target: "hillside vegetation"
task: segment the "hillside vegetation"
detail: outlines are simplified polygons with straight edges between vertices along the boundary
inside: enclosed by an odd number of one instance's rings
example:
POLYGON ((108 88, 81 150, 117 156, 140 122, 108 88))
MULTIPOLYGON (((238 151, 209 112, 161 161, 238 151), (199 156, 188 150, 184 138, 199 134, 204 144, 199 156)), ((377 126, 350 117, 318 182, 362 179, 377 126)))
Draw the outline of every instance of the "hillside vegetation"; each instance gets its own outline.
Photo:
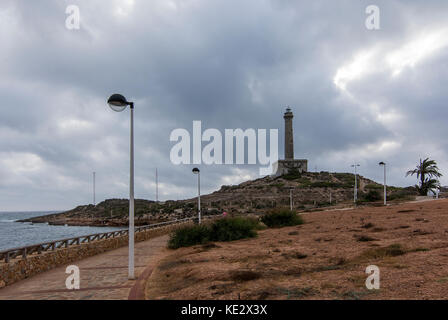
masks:
MULTIPOLYGON (((219 190, 207 195, 201 196, 202 210, 203 215, 220 214, 224 211, 236 214, 261 214, 273 208, 289 207, 289 189, 293 188, 294 210, 309 210, 315 208, 351 203, 353 198, 354 174, 348 173, 311 172, 301 174, 295 171, 289 174, 274 178, 268 176, 258 179, 231 186, 222 186, 219 190)), ((54 224, 127 226, 129 203, 127 199, 110 199, 95 205, 84 205, 63 213, 27 220, 34 222, 48 222, 54 224)), ((159 202, 136 199, 135 204, 136 225, 141 225, 196 216, 197 212, 197 202, 196 198, 184 200, 159 202)), ((382 199, 382 185, 358 175, 359 202, 378 201, 382 199)), ((388 187, 388 200, 408 199, 417 193, 411 188, 404 188, 388 187)))

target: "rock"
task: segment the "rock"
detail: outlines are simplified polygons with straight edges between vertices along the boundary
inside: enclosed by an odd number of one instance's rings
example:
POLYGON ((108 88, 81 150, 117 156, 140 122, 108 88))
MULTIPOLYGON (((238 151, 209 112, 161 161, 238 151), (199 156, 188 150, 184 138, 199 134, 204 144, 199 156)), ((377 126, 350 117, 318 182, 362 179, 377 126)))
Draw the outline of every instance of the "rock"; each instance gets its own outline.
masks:
POLYGON ((1 289, 5 287, 6 287, 6 283, 2 280, 0 280, 0 289, 1 289))

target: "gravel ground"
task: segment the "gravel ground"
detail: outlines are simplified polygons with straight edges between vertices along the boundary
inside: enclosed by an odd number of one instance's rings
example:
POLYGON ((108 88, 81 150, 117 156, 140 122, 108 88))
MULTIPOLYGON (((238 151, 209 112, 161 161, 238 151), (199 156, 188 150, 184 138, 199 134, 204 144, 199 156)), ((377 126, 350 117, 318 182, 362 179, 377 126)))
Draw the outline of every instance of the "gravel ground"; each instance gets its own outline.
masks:
POLYGON ((408 203, 383 207, 368 207, 351 210, 316 212, 304 215, 306 224, 299 226, 259 231, 258 238, 178 249, 159 263, 148 282, 146 293, 148 299, 431 299, 446 299, 448 295, 448 199, 408 203), (370 265, 377 265, 380 271, 380 290, 366 290, 365 282, 368 276, 365 268, 370 265))

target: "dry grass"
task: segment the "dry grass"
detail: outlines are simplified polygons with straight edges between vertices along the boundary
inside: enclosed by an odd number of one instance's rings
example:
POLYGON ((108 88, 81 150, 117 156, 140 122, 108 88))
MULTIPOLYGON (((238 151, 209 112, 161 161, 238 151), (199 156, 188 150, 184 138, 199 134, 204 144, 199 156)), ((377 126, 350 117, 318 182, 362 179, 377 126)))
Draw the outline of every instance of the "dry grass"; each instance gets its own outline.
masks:
POLYGON ((383 259, 387 257, 394 257, 402 255, 406 253, 406 250, 404 250, 402 245, 400 244, 393 244, 386 247, 377 248, 369 249, 363 252, 357 259, 358 261, 361 260, 383 259))
POLYGON ((448 290, 448 199, 418 203, 411 203, 385 207, 362 207, 354 210, 315 212, 306 215, 307 223, 299 226, 259 231, 259 238, 205 246, 179 249, 160 263, 147 283, 147 298, 154 299, 382 299, 447 299, 448 290), (365 289, 366 267, 373 264, 380 268, 381 288, 378 292, 365 289))

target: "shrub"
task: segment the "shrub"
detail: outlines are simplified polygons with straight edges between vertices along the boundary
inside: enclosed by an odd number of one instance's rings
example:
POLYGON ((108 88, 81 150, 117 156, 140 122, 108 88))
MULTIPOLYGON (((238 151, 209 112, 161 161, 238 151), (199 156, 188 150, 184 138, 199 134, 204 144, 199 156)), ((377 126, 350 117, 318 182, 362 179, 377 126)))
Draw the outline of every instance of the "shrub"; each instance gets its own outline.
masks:
POLYGON ((206 244, 211 241, 230 241, 254 237, 257 235, 256 230, 261 229, 262 227, 257 218, 228 217, 217 220, 212 225, 199 225, 189 226, 178 229, 171 234, 168 246, 171 249, 176 249, 182 247, 186 247, 201 244, 206 244))
POLYGON ((366 235, 365 235, 355 235, 356 240, 360 242, 365 242, 374 241, 377 240, 371 237, 366 235))
POLYGON ((195 225, 193 226, 189 226, 178 229, 171 234, 169 242, 168 247, 172 249, 177 249, 177 248, 190 246, 198 244, 203 244, 207 243, 210 239, 210 230, 208 226, 202 225, 195 225))
POLYGON ((297 169, 293 168, 294 169, 290 169, 287 174, 285 174, 281 177, 289 181, 294 180, 301 178, 302 175, 297 169))
POLYGON ((264 224, 271 228, 276 227, 281 227, 299 225, 304 223, 302 217, 295 212, 288 209, 276 209, 264 215, 261 220, 264 224))
POLYGON ((383 186, 379 184, 368 184, 364 187, 367 189, 382 190, 383 188, 383 186))
POLYGON ((340 183, 331 182, 325 181, 318 181, 310 184, 310 187, 313 188, 344 188, 345 186, 344 184, 340 183))
POLYGON ((258 221, 254 219, 243 218, 239 217, 233 218, 227 218, 218 220, 213 223, 210 228, 211 233, 210 240, 215 241, 230 241, 242 239, 247 238, 251 238, 256 236, 256 230, 258 223, 258 221))
POLYGON ((253 229, 258 230, 263 230, 267 228, 259 219, 260 218, 254 217, 246 217, 242 219, 248 220, 246 221, 253 226, 253 229))
POLYGON ((373 202, 381 200, 382 198, 380 194, 377 190, 369 190, 369 192, 363 196, 363 200, 370 202, 373 202))
POLYGON ((238 282, 242 282, 260 279, 262 275, 259 273, 254 271, 246 270, 236 270, 230 272, 230 277, 233 281, 238 282))
POLYGON ((402 255, 406 254, 406 252, 404 248, 399 244, 393 244, 386 247, 385 247, 370 249, 362 253, 360 257, 362 258, 371 259, 378 259, 388 257, 393 257, 402 255))
POLYGON ((272 187, 281 188, 285 187, 284 186, 284 183, 276 183, 278 184, 273 184, 272 187))
POLYGON ((361 226, 363 228, 368 229, 374 227, 374 224, 373 224, 369 222, 370 223, 367 223, 361 226))
POLYGON ((391 200, 389 201, 396 200, 413 200, 411 199, 415 198, 415 192, 411 192, 407 190, 401 190, 396 192, 395 192, 387 196, 387 200, 391 200))

